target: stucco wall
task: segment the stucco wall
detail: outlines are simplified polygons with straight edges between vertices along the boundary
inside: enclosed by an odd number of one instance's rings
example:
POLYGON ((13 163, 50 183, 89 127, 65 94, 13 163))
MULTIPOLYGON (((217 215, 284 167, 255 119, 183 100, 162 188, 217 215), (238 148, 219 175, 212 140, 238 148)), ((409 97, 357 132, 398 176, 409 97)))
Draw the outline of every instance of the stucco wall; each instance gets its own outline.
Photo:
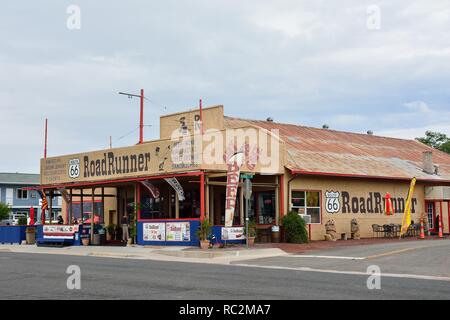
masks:
MULTIPOLYGON (((368 213, 367 202, 370 198, 371 194, 373 199, 375 193, 379 193, 383 198, 388 191, 392 198, 402 198, 406 200, 409 188, 409 182, 394 182, 368 180, 344 179, 329 177, 299 177, 291 181, 290 186, 290 190, 313 190, 320 191, 321 195, 321 224, 310 224, 311 240, 323 240, 325 232, 325 223, 332 218, 335 222, 337 232, 350 232, 351 219, 356 218, 359 222, 362 237, 373 237, 372 224, 378 224, 380 225, 393 223, 397 224, 401 223, 403 214, 399 212, 388 217, 384 212, 384 200, 382 201, 383 212, 376 213, 374 208, 373 213, 368 213), (326 209, 326 192, 330 191, 339 192, 340 210, 335 213, 329 213, 326 209), (357 213, 353 213, 351 198, 358 198, 358 204, 361 204, 361 199, 366 204, 365 209, 366 213, 358 212, 364 208, 359 207, 357 213), (348 211, 348 207, 344 209, 343 196, 344 191, 349 194, 350 200, 349 204, 350 214, 348 211)), ((414 196, 417 201, 414 207, 415 211, 412 215, 412 219, 415 223, 420 221, 420 214, 424 212, 424 186, 417 183, 414 196)), ((288 193, 288 205, 287 209, 291 209, 290 195, 288 193)))

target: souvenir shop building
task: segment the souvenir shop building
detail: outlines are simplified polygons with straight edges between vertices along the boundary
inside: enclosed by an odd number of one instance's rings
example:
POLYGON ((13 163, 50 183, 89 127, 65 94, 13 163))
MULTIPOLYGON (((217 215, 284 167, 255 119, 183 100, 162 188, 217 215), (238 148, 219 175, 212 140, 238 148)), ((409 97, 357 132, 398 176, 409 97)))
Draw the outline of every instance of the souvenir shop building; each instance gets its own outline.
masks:
POLYGON ((196 231, 201 220, 208 218, 212 224, 217 241, 241 242, 246 206, 244 198, 242 173, 251 176, 252 192, 249 202, 249 216, 256 221, 259 231, 270 230, 272 226, 280 226, 284 215, 290 210, 295 210, 308 221, 309 236, 313 240, 323 240, 327 221, 334 220, 337 232, 349 232, 351 219, 356 218, 360 226, 362 237, 373 237, 372 224, 400 223, 411 179, 416 176, 417 182, 412 205, 412 219, 418 221, 423 214, 427 218, 431 229, 435 228, 436 215, 441 217, 445 232, 449 233, 450 217, 450 156, 413 140, 404 140, 277 123, 269 119, 265 121, 247 120, 224 116, 222 105, 169 115, 160 117, 160 139, 136 145, 41 159, 41 187, 49 195, 60 194, 64 196, 63 213, 64 221, 107 225, 118 224, 124 215, 137 222, 137 244, 198 245, 196 231), (386 216, 384 207, 387 192, 391 196, 394 214, 386 216))

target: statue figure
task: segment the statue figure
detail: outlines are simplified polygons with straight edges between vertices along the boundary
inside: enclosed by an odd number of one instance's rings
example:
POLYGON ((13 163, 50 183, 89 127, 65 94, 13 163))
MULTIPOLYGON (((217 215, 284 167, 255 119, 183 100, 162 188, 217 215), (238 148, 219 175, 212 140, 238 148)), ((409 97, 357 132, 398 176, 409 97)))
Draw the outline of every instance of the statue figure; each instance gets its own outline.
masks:
POLYGON ((325 239, 328 241, 336 241, 337 239, 336 232, 335 221, 331 219, 332 220, 327 221, 327 222, 325 225, 326 234, 325 235, 325 239))
POLYGON ((351 232, 353 236, 353 239, 359 240, 360 238, 360 228, 359 223, 358 223, 356 218, 353 218, 351 221, 351 232))

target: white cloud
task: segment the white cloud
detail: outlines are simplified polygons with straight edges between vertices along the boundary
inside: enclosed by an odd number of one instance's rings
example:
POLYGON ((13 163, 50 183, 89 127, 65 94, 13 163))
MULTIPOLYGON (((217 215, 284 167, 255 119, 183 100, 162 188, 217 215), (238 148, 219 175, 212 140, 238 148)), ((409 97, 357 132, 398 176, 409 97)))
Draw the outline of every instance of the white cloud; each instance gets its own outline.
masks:
POLYGON ((409 102, 402 104, 409 110, 421 113, 428 113, 432 112, 432 111, 428 105, 425 102, 421 101, 411 101, 413 102, 409 102))

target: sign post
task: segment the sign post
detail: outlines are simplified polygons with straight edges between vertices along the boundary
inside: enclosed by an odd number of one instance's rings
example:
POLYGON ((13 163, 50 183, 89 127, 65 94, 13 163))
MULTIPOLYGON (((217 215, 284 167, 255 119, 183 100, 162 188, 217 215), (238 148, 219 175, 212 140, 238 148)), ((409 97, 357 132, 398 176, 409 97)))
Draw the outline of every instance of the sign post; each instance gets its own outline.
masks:
POLYGON ((245 218, 246 238, 246 246, 248 250, 248 248, 249 228, 249 206, 250 200, 252 193, 252 184, 251 180, 247 177, 245 178, 244 187, 244 196, 246 201, 245 218))

